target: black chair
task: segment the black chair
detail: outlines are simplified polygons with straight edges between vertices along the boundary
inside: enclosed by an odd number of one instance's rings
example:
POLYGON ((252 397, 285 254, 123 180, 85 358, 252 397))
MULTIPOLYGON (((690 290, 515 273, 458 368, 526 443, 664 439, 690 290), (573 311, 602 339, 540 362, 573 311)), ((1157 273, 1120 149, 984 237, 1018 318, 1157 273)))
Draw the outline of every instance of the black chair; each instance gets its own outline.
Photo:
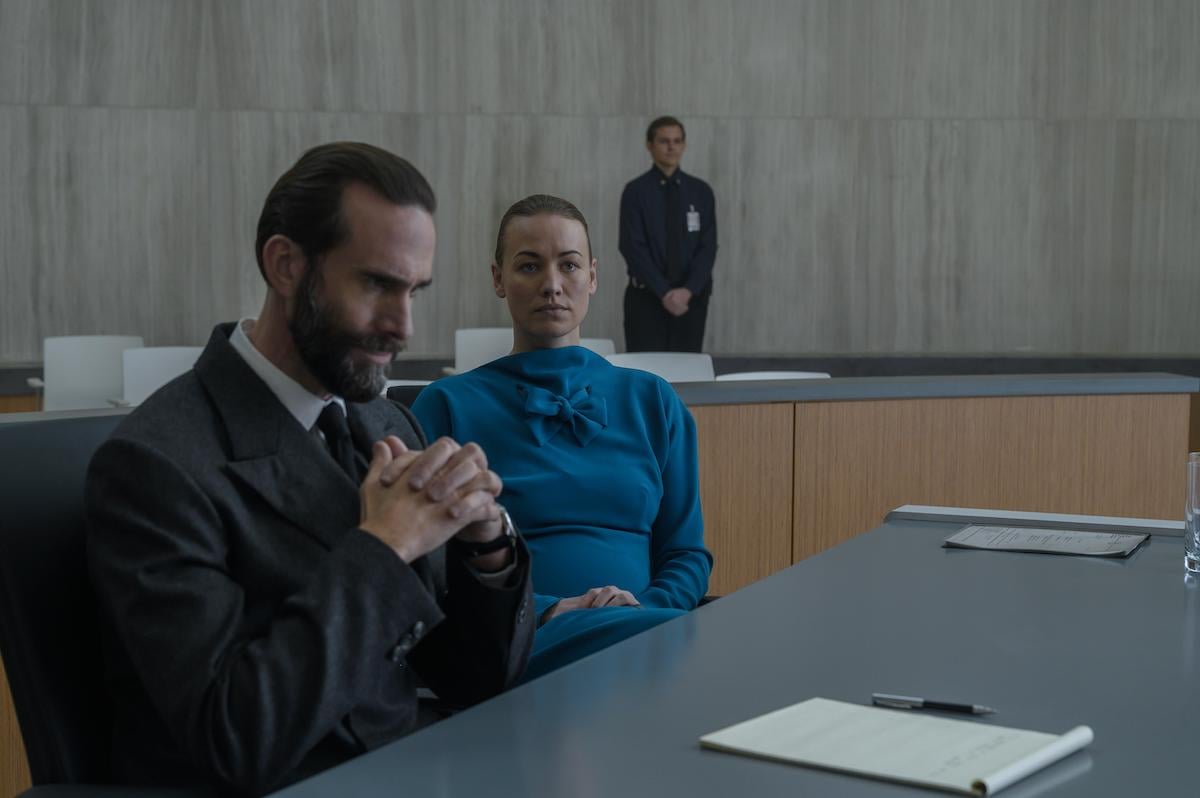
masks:
POLYGON ((34 784, 104 783, 110 780, 109 761, 110 713, 102 680, 103 664, 95 617, 95 605, 86 571, 83 495, 86 467, 93 453, 121 420, 120 414, 55 419, 52 414, 46 420, 0 423, 0 566, 0 647, 34 784))
POLYGON ((387 389, 386 394, 387 398, 404 405, 410 407, 424 387, 421 385, 401 385, 392 387, 387 389))
POLYGON ((94 600, 86 570, 85 548, 84 485, 87 465, 96 449, 110 434, 125 414, 55 413, 30 421, 28 415, 0 420, 0 648, 34 784, 21 798, 100 798, 104 796, 183 796, 187 792, 102 785, 112 781, 109 759, 111 724, 94 600))

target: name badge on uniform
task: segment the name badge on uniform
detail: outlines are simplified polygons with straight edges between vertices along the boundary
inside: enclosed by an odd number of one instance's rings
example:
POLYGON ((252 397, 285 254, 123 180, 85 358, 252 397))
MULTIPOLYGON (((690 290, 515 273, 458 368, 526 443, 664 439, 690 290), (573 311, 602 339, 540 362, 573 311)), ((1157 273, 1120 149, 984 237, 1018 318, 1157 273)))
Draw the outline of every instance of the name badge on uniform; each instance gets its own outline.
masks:
POLYGON ((690 209, 686 215, 687 232, 696 232, 700 230, 700 213, 694 209, 694 205, 689 205, 690 209))

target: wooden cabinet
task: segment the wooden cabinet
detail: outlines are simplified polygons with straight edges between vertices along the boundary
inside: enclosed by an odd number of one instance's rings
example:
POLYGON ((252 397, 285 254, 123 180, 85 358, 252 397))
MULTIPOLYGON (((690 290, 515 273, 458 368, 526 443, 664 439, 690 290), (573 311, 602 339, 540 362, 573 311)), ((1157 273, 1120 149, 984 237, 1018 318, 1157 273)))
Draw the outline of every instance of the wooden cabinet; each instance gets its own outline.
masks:
POLYGON ((724 595, 877 526, 887 512, 903 503, 1160 518, 1181 518, 1184 499, 1183 465, 1187 457, 1193 396, 1189 394, 1117 394, 790 402, 691 407, 697 422, 701 483, 708 545, 716 560, 709 592, 724 595), (780 531, 791 530, 786 542, 780 531))

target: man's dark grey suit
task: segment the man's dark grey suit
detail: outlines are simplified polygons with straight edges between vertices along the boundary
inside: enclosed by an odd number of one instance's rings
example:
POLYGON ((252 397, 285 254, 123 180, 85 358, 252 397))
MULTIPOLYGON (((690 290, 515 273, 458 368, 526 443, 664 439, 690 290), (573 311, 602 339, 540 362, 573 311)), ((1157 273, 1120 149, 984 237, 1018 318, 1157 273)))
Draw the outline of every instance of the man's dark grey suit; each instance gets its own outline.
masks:
MULTIPOLYGON (((476 703, 515 683, 524 667, 534 631, 527 550, 518 544, 517 566, 503 588, 486 587, 458 557, 442 548, 408 566, 382 541, 359 529, 360 501, 357 488, 316 437, 303 428, 231 346, 232 324, 218 326, 193 371, 175 380, 134 411, 95 455, 88 473, 89 567, 99 601, 108 679, 114 702, 114 772, 124 782, 160 784, 207 783, 248 793, 264 792, 400 737, 418 723, 417 689, 423 683, 452 704, 476 703)), ((425 445, 423 434, 408 410, 383 398, 348 406, 348 419, 357 449, 367 454, 372 442, 396 434, 412 449, 425 445)))

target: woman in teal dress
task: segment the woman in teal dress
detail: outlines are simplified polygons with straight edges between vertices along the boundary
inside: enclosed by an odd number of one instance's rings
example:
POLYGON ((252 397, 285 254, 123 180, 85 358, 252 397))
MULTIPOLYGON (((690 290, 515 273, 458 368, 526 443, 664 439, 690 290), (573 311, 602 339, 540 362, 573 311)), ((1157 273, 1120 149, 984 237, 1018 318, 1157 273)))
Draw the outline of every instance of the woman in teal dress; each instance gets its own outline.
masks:
POLYGON ((705 593, 713 559, 703 544, 695 426, 691 415, 667 382, 647 372, 617 367, 580 345, 580 328, 597 282, 585 218, 570 202, 546 195, 534 195, 513 205, 501 220, 492 272, 495 293, 506 301, 513 320, 514 352, 461 375, 438 380, 423 390, 412 407, 428 434, 479 444, 504 484, 501 500, 524 535, 531 554, 538 629, 526 679, 533 678, 693 609, 705 593))

